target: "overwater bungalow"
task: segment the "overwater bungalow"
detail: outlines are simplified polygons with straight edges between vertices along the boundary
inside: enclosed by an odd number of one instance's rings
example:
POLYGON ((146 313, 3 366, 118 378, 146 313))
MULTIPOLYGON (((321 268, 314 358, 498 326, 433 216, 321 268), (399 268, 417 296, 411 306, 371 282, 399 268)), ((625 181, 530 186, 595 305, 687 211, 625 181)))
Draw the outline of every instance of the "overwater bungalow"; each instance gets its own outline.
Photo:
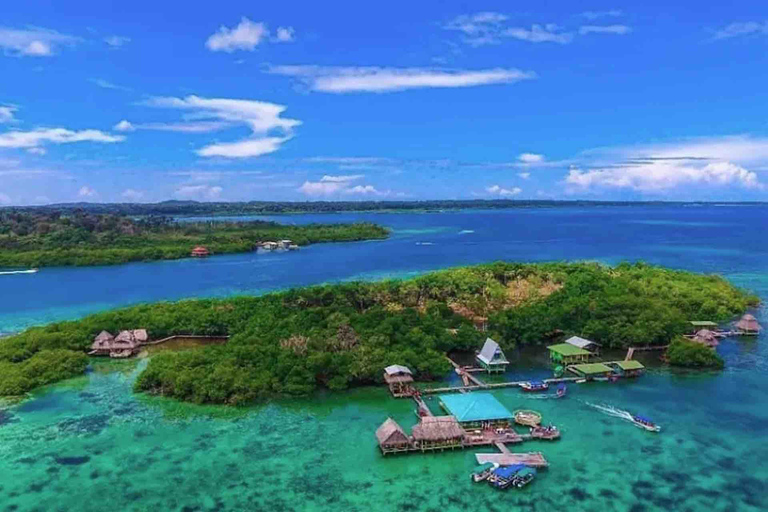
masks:
POLYGON ((691 334, 695 335, 699 330, 706 329, 715 332, 719 330, 719 326, 716 322, 708 321, 688 321, 692 328, 691 334))
POLYGON ((209 250, 205 247, 201 246, 197 246, 192 249, 192 250, 190 254, 192 257, 206 257, 210 255, 210 254, 209 250))
POLYGON ((383 454, 408 451, 411 446, 411 442, 408 436, 399 424, 389 417, 377 430, 375 434, 381 450, 383 454))
POLYGON ((120 332, 113 340, 110 347, 109 356, 113 358, 126 358, 131 356, 138 352, 140 345, 148 340, 147 331, 143 329, 137 330, 125 330, 120 332))
POLYGON ((390 365, 385 368, 384 371, 383 377, 389 388, 393 396, 397 398, 409 396, 413 393, 413 389, 412 384, 414 379, 413 378, 411 370, 407 367, 402 365, 390 365))
POLYGON ((613 370, 615 374, 624 377, 637 377, 641 375, 645 372, 645 368, 643 364, 638 361, 632 360, 626 360, 622 361, 608 362, 604 364, 608 366, 613 370))
POLYGON ((550 360, 559 364, 573 364, 588 361, 592 355, 589 351, 567 343, 562 343, 546 347, 550 353, 550 360))
POLYGON ((499 345, 495 341, 490 338, 487 338, 481 351, 476 356, 476 360, 488 373, 505 372, 509 363, 499 345))
POLYGON ((91 347, 91 352, 89 352, 89 355, 109 355, 114 337, 112 334, 107 331, 103 330, 96 336, 93 343, 91 347))
POLYGON ((465 433, 454 416, 424 416, 417 425, 413 427, 412 434, 413 441, 415 446, 423 451, 448 448, 453 449, 462 447, 465 433))
POLYGON ((565 341, 565 343, 581 349, 585 350, 589 352, 593 355, 598 355, 600 350, 600 344, 593 341, 582 338, 578 336, 572 336, 565 341))
POLYGON ((708 329, 701 329, 692 337, 692 341, 702 344, 706 345, 713 348, 719 345, 719 343, 716 333, 708 329))
POLYGON ((750 314, 745 314, 735 325, 737 332, 741 335, 758 335, 762 329, 761 325, 758 322, 754 316, 750 314))
POLYGON ((568 366, 567 369, 573 373, 585 379, 590 380, 597 378, 608 378, 612 376, 613 371, 610 367, 603 363, 589 363, 587 364, 580 364, 568 366))
POLYGON ((463 428, 502 427, 507 427, 513 418, 513 414, 491 394, 474 392, 465 394, 445 394, 439 395, 440 405, 448 414, 454 417, 463 428))

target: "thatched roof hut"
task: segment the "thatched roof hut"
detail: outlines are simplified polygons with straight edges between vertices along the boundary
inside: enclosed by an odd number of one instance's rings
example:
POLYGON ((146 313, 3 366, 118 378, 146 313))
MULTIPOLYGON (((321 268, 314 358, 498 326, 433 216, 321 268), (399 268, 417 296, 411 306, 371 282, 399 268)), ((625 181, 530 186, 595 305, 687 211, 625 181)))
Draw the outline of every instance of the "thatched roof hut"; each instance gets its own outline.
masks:
POLYGON ((400 365, 389 365, 384 370, 384 379, 388 384, 399 383, 408 383, 413 382, 412 372, 408 367, 400 365))
POLYGON ((700 329, 691 340, 711 347, 715 347, 719 345, 717 337, 713 331, 706 329, 700 329))
POLYGON ((91 347, 93 355, 107 354, 111 348, 114 337, 112 334, 107 331, 103 330, 96 336, 93 343, 91 347))
POLYGON ((465 433, 454 416, 427 416, 421 418, 420 423, 413 427, 412 433, 415 441, 442 441, 462 439, 465 433))
POLYGON ((398 446, 402 446, 410 444, 408 436, 399 424, 389 417, 376 431, 376 437, 382 449, 398 446))
POLYGON ((205 257, 210 255, 210 254, 209 250, 205 247, 201 246, 197 246, 193 248, 191 252, 191 256, 196 257, 205 257))
POLYGON ((745 314, 735 325, 736 329, 743 334, 757 334, 762 328, 753 315, 749 314, 745 314))
POLYGON ((133 331, 133 333, 135 340, 139 343, 146 343, 148 340, 148 334, 146 329, 138 329, 133 331))

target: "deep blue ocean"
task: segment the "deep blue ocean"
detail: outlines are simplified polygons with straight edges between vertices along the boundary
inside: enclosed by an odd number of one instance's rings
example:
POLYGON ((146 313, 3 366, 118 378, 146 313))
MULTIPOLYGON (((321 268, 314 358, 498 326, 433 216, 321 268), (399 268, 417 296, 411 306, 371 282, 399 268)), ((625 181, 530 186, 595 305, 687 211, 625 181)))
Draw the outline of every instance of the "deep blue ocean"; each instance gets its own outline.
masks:
MULTIPOLYGON (((475 463, 472 451, 384 458, 377 452, 373 431, 389 415, 408 428, 416 421, 411 402, 392 400, 382 388, 366 388, 233 410, 221 407, 200 407, 132 394, 131 384, 146 362, 98 363, 87 376, 41 390, 23 404, 0 408, 0 510, 174 510, 431 511, 508 510, 633 511, 768 511, 768 352, 765 335, 752 339, 725 339, 717 349, 727 362, 723 372, 680 372, 658 367, 634 382, 573 385, 566 400, 536 400, 512 388, 492 392, 510 409, 534 408, 562 429, 563 439, 555 444, 525 444, 524 450, 542 450, 552 465, 523 491, 503 493, 470 483, 468 475, 475 463), (651 416, 664 427, 660 434, 650 434, 594 408, 597 403, 651 416)), ((43 268, 38 274, 0 276, 0 332, 13 332, 31 326, 131 304, 195 297, 221 297, 329 282, 403 277, 441 268, 494 261, 594 260, 609 263, 638 260, 698 272, 720 274, 768 301, 768 206, 709 206, 571 207, 435 213, 361 213, 257 217, 287 223, 370 221, 390 227, 393 235, 385 241, 314 245, 295 252, 239 255, 93 268, 43 268)), ((508 379, 538 377, 545 369, 512 365, 508 379)), ((764 305, 753 313, 768 327, 764 305)))

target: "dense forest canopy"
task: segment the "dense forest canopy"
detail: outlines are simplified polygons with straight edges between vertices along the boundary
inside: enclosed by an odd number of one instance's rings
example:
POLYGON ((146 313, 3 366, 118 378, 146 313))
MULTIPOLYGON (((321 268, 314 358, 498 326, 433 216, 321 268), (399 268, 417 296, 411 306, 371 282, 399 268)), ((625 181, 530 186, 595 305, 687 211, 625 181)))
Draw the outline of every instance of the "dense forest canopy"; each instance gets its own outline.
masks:
POLYGON ((259 221, 235 223, 231 222, 190 222, 178 223, 167 217, 154 215, 138 218, 121 215, 77 210, 66 214, 59 211, 40 212, 0 211, 0 267, 33 267, 61 265, 98 265, 188 257, 193 246, 202 245, 214 254, 252 251, 259 242, 289 239, 298 245, 322 242, 349 241, 384 238, 389 234, 385 228, 369 223, 341 224, 315 224, 298 226, 259 221))
POLYGON ((450 369, 443 355, 453 349, 477 350, 487 334, 497 339, 506 351, 522 345, 544 345, 575 333, 611 347, 665 344, 688 331, 691 318, 725 322, 757 302, 757 298, 733 287, 721 277, 674 271, 639 263, 609 267, 594 263, 517 264, 501 262, 434 272, 411 280, 345 283, 292 290, 263 296, 141 305, 31 329, 0 341, 0 395, 24 391, 45 382, 69 377, 82 372, 81 356, 99 331, 146 328, 154 340, 173 334, 231 335, 228 344, 154 355, 137 382, 137 389, 195 402, 241 404, 279 394, 307 394, 320 387, 337 388, 380 381, 382 368, 393 363, 409 365, 422 380, 444 375, 450 369), (72 364, 53 366, 66 353, 72 364), (489 333, 480 332, 473 326, 486 322, 489 333), (48 369, 43 379, 38 376, 39 367, 48 369))
MULTIPOLYGON (((476 199, 470 200, 383 201, 329 201, 283 202, 268 201, 226 202, 166 201, 158 203, 84 203, 21 207, 6 207, 5 211, 56 212, 70 212, 76 210, 84 210, 94 213, 108 213, 120 215, 146 216, 151 215, 180 216, 195 215, 233 215, 299 213, 326 213, 356 211, 407 211, 479 209, 578 207, 595 206, 657 206, 707 204, 706 202, 689 203, 683 202, 648 201, 591 201, 579 200, 569 201, 547 200, 476 199)), ((752 202, 730 203, 733 204, 761 204, 752 202)))

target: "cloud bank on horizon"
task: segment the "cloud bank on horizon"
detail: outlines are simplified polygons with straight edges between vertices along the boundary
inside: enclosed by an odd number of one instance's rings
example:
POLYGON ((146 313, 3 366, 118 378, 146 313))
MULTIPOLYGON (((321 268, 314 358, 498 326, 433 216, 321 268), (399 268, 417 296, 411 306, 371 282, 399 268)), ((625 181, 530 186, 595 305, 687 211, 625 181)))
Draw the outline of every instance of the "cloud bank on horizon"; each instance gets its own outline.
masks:
POLYGON ((237 2, 210 13, 179 11, 176 0, 161 6, 140 0, 137 5, 162 10, 156 20, 128 14, 117 23, 101 3, 88 4, 90 24, 82 23, 81 7, 37 8, 21 3, 6 6, 7 15, 0 27, 0 61, 9 78, 0 94, 0 205, 16 205, 74 201, 249 200, 461 199, 465 198, 564 199, 767 200, 768 142, 762 70, 768 62, 768 22, 759 2, 748 2, 741 20, 732 18, 725 5, 700 13, 689 0, 652 11, 641 2, 618 9, 579 11, 570 6, 522 13, 497 6, 468 12, 464 3, 450 0, 437 9, 429 2, 412 5, 406 16, 363 5, 342 12, 307 4, 302 10, 237 2), (172 26, 161 22, 171 13, 178 17, 172 26))

